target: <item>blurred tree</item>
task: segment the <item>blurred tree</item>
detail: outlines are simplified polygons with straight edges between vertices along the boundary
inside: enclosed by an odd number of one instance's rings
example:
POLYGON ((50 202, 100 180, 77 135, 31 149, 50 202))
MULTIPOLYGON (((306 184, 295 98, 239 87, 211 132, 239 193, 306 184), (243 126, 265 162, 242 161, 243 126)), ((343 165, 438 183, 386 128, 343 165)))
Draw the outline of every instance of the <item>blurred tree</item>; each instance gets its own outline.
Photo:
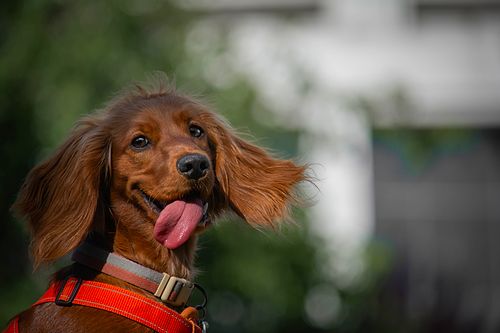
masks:
POLYGON ((384 145, 397 153, 397 154, 404 163, 406 169, 410 174, 417 175, 423 172, 433 162, 439 157, 443 155, 454 154, 466 151, 478 144, 479 140, 478 134, 474 130, 461 128, 452 128, 424 129, 418 130, 406 128, 398 128, 391 131, 385 130, 375 130, 373 134, 375 143, 384 145))
MULTIPOLYGON (((0 18, 0 51, 2 55, 0 59, 0 88, 2 92, 0 96, 0 129, 4 138, 0 143, 0 153, 2 157, 2 166, 0 174, 0 214, 2 223, 0 225, 0 259, 4 267, 0 272, 0 280, 1 292, 9 296, 9 300, 0 303, 0 314, 8 313, 10 307, 17 308, 24 301, 19 301, 19 295, 9 294, 12 285, 19 287, 18 279, 30 271, 27 253, 28 242, 20 224, 16 223, 9 210, 24 176, 35 161, 35 153, 39 148, 39 142, 34 135, 36 126, 34 119, 34 99, 25 97, 30 93, 28 85, 30 72, 34 69, 32 65, 40 47, 37 41, 27 37, 28 43, 21 46, 16 42, 16 38, 23 38, 23 33, 19 32, 15 39, 15 32, 20 30, 17 24, 18 15, 22 10, 22 4, 15 2, 1 3, 0 18)), ((4 323, 6 316, 0 315, 0 322, 4 323)), ((21 293, 23 288, 14 288, 21 293)), ((24 298, 24 293, 20 298, 24 298)))

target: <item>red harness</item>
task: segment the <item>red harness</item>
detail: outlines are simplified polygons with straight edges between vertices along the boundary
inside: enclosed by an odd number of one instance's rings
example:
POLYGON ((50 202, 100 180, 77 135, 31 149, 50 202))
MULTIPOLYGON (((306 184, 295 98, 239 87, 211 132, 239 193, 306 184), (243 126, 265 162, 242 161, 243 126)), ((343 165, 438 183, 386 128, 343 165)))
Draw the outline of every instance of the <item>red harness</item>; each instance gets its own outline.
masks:
MULTIPOLYGON (((55 302, 57 304, 63 306, 80 305, 100 309, 117 314, 139 323, 160 333, 202 333, 201 328, 195 323, 195 319, 188 316, 186 318, 161 303, 131 291, 108 284, 94 281, 83 281, 74 277, 70 277, 69 279, 52 283, 44 294, 33 306, 45 303, 55 302)), ((2 333, 19 333, 17 316, 2 333)))

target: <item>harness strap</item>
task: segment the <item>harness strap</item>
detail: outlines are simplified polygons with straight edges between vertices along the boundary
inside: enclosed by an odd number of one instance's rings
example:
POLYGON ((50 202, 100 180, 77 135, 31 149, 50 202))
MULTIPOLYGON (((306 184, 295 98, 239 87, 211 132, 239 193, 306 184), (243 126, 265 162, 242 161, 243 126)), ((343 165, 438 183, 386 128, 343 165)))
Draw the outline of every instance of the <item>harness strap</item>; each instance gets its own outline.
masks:
MULTIPOLYGON (((203 331, 192 320, 188 320, 173 310, 158 302, 131 291, 108 284, 94 281, 84 281, 71 277, 65 280, 56 282, 51 284, 45 293, 33 306, 45 303, 53 302, 63 306, 68 306, 73 304, 96 308, 120 315, 152 329, 160 333, 200 333, 203 331)), ((17 331, 11 330, 4 333, 14 333, 17 331)))
POLYGON ((19 328, 18 323, 19 319, 20 318, 16 317, 15 318, 11 320, 9 324, 2 333, 19 333, 19 328))

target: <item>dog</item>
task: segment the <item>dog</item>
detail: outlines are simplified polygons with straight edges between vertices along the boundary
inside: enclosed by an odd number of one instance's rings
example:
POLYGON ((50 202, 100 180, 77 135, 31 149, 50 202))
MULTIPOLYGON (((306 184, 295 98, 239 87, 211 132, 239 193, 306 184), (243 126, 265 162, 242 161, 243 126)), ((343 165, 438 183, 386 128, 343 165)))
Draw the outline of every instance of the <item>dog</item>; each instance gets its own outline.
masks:
MULTIPOLYGON (((74 251, 75 263, 56 273, 51 284, 52 296, 43 298, 32 307, 18 315, 11 323, 10 328, 22 332, 177 332, 170 328, 146 325, 154 319, 135 320, 136 314, 123 315, 124 310, 106 311, 115 306, 105 305, 97 309, 88 305, 97 301, 77 301, 87 283, 91 297, 94 291, 107 288, 114 293, 103 298, 109 299, 125 294, 149 304, 152 310, 160 309, 173 318, 180 313, 189 323, 189 329, 200 331, 201 323, 197 315, 185 315, 186 297, 197 286, 190 282, 194 277, 193 263, 198 235, 211 226, 216 219, 226 212, 233 212, 254 227, 276 227, 280 222, 289 218, 290 208, 298 203, 296 186, 306 179, 307 166, 273 157, 263 149, 237 136, 227 123, 199 101, 178 92, 164 81, 150 86, 138 84, 116 96, 101 110, 80 120, 64 143, 47 159, 31 169, 12 208, 29 223, 32 238, 31 249, 34 266, 52 262, 74 251), (150 290, 126 277, 136 274, 136 280, 151 280, 144 271, 163 278, 150 290), (157 286, 173 280, 168 296, 157 286), (171 298, 173 287, 177 296, 183 295, 180 301, 171 298)), ((152 311, 144 310, 145 315, 152 311)))

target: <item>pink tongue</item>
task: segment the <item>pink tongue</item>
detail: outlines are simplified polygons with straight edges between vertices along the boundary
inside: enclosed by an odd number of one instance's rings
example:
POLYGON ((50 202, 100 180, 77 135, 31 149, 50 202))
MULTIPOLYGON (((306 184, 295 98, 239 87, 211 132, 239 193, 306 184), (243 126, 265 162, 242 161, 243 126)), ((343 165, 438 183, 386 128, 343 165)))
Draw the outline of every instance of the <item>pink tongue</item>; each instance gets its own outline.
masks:
POLYGON ((174 249, 185 243, 190 237, 203 216, 203 205, 201 199, 196 199, 189 201, 177 200, 166 206, 161 212, 154 226, 154 236, 156 240, 169 249, 174 249))

